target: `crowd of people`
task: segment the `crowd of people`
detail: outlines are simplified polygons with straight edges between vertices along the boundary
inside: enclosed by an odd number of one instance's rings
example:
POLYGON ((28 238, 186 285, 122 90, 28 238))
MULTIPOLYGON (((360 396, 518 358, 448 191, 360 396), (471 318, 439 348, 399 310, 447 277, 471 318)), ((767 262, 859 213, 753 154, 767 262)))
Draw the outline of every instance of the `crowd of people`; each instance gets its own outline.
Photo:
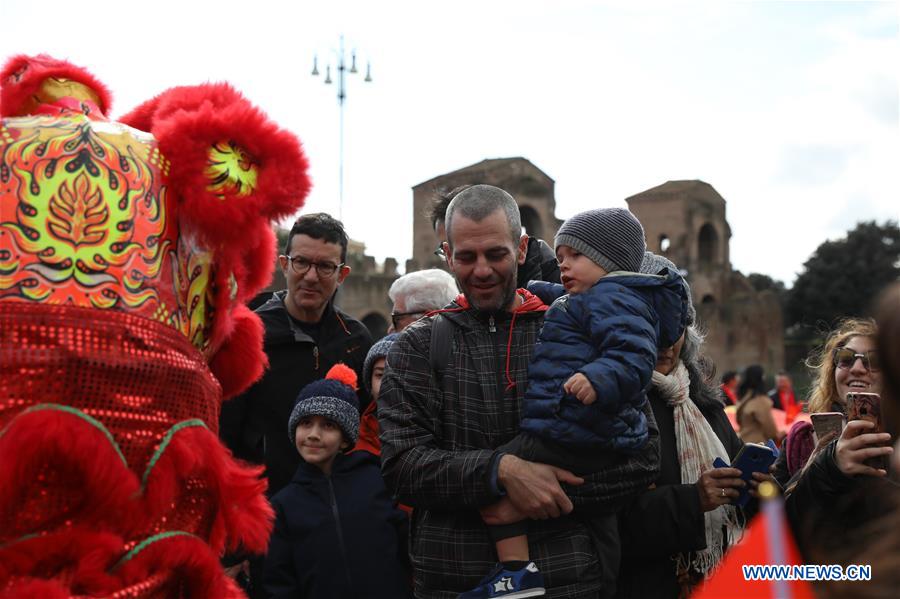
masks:
MULTIPOLYGON (((820 435, 805 417, 787 372, 778 372, 771 390, 759 365, 724 374, 717 386, 687 282, 673 262, 646 251, 642 226, 627 209, 609 208, 583 212, 564 222, 552 244, 523 235, 517 203, 505 190, 478 184, 440 194, 430 218, 447 267, 404 274, 389 289, 393 308, 390 334, 374 343, 364 325, 334 306, 336 290, 351 273, 346 258, 348 238, 341 223, 326 214, 305 214, 295 222, 279 260, 287 285, 257 310, 264 324, 268 370, 254 386, 222 407, 220 436, 238 458, 264 465, 276 517, 267 555, 258 558, 236 551, 224 563, 252 597, 518 598, 531 597, 686 597, 709 577, 759 508, 759 485, 766 481, 781 486, 792 529, 807 560, 817 563, 850 563, 870 553, 877 523, 894 518, 895 488, 888 463, 892 426, 880 431, 868 420, 850 420, 841 430, 820 435), (779 456, 770 472, 754 472, 747 482, 732 464, 746 444, 770 445, 779 456), (773 410, 784 411, 789 428, 778 427, 773 410)), ((814 380, 806 411, 848 415, 848 392, 883 394, 888 424, 897 389, 900 294, 896 286, 885 293, 878 319, 849 318, 838 325, 808 364, 814 380)), ((835 596, 860 590, 859 584, 822 587, 835 596)))

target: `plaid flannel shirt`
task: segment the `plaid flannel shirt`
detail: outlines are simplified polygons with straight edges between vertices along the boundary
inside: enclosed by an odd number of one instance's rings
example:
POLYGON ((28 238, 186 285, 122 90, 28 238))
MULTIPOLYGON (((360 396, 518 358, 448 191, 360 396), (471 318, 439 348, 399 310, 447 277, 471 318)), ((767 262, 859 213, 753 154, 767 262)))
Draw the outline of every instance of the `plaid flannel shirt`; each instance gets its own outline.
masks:
MULTIPOLYGON (((510 336, 510 314, 497 319, 493 333, 488 321, 471 310, 443 313, 453 324, 451 357, 437 382, 429 356, 434 317, 428 317, 409 327, 392 346, 378 404, 382 449, 382 468, 386 483, 401 502, 414 507, 410 544, 416 596, 425 599, 455 599, 458 593, 474 588, 496 563, 495 550, 477 508, 499 500, 490 480, 493 463, 499 456, 494 449, 513 438, 519 431, 521 405, 526 385, 528 363, 543 320, 543 312, 518 313, 510 336), (507 345, 510 352, 508 373, 516 385, 508 388, 506 363, 507 345)), ((568 516, 533 523, 529 531, 531 557, 540 566, 549 596, 565 599, 596 596, 601 583, 601 565, 588 527, 578 516, 568 516)))

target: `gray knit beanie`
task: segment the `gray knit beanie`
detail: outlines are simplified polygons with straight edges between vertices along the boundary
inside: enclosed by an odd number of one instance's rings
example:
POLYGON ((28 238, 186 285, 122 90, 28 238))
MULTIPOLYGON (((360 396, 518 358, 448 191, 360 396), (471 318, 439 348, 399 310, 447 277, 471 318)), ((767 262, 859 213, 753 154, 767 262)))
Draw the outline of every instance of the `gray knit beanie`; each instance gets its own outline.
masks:
POLYGON ((638 272, 646 247, 643 227, 634 215, 625 208, 606 208, 591 210, 580 213, 566 220, 560 228, 555 239, 555 248, 566 245, 583 254, 609 272, 618 271, 638 272))
POLYGON ((667 268, 672 272, 679 274, 686 294, 687 302, 687 325, 691 325, 695 323, 696 317, 696 310, 692 302, 692 299, 690 286, 675 264, 665 257, 657 255, 649 251, 646 251, 640 267, 640 272, 644 274, 650 274, 654 275, 659 274, 662 270, 667 268))
POLYGON ((371 379, 375 362, 380 358, 386 358, 394 342, 399 337, 399 333, 391 333, 372 345, 365 359, 363 369, 363 381, 367 391, 371 391, 371 379))
POLYGON ((289 437, 292 445, 295 441, 296 429, 302 417, 318 415, 330 419, 340 427, 350 444, 355 444, 359 435, 359 404, 356 392, 357 379, 355 371, 340 362, 329 370, 325 378, 311 382, 301 390, 289 419, 289 437))

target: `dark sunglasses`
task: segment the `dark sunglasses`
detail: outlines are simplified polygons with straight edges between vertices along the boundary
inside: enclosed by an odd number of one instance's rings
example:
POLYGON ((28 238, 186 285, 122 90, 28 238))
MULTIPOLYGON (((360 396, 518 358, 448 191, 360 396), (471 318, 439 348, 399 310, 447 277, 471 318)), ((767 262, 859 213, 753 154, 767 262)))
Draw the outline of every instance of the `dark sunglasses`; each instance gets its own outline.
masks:
POLYGON ((833 353, 833 361, 836 367, 842 369, 848 369, 852 368, 857 359, 861 359, 863 367, 867 370, 872 372, 876 372, 880 370, 880 359, 877 351, 869 351, 862 353, 857 353, 853 350, 848 348, 836 348, 833 353))
POLYGON ((416 312, 394 313, 391 314, 391 318, 394 329, 400 329, 399 323, 402 318, 412 316, 421 316, 426 313, 422 311, 414 311, 416 312))

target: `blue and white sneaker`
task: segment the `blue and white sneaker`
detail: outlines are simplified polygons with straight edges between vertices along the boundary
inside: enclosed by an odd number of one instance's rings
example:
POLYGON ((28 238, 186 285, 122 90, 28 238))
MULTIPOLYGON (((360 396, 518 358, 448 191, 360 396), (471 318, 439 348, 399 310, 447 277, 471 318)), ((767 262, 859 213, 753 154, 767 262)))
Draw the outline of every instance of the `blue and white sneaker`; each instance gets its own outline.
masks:
POLYGON ((491 599, 495 598, 512 599, 522 599, 534 597, 541 597, 545 595, 545 589, 543 585, 543 577, 534 562, 529 562, 527 566, 519 570, 513 571, 504 569, 499 563, 490 574, 474 589, 459 595, 457 599, 491 599))

